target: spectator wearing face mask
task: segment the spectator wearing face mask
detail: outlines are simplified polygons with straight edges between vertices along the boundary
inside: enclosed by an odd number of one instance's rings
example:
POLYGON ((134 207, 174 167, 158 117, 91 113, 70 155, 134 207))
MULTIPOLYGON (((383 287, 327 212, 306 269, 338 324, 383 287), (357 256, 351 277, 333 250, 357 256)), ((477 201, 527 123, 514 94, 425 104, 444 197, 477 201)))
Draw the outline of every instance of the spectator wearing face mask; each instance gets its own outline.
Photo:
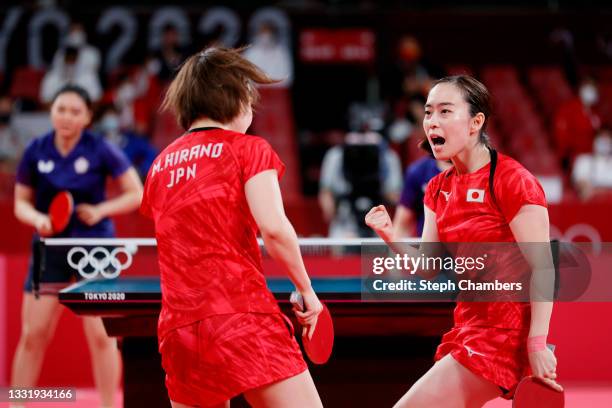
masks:
POLYGON ((7 96, 0 96, 0 163, 3 168, 9 170, 14 169, 16 163, 20 156, 23 149, 23 142, 19 133, 16 128, 11 125, 12 109, 12 100, 7 96))
POLYGON ((597 135, 593 143, 593 152, 579 155, 575 160, 572 177, 579 195, 583 200, 587 200, 595 196, 608 193, 612 193, 612 133, 610 129, 602 129, 597 135))
POLYGON ((40 98, 42 102, 46 104, 50 103, 57 92, 66 85, 76 85, 84 89, 90 96, 93 102, 98 101, 102 95, 102 89, 97 71, 93 70, 90 64, 79 64, 81 50, 77 47, 68 44, 63 51, 63 60, 54 65, 45 75, 41 85, 40 98))
POLYGON ((173 25, 168 25, 163 28, 161 41, 158 49, 155 50, 153 54, 156 62, 155 70, 158 72, 158 76, 161 81, 164 82, 170 81, 174 76, 179 65, 184 61, 188 54, 187 50, 184 44, 183 45, 178 31, 173 25))
POLYGON ((119 112, 119 124, 122 129, 134 129, 135 125, 134 108, 134 102, 146 92, 147 88, 147 84, 141 81, 139 81, 137 76, 133 76, 126 73, 119 78, 119 83, 115 90, 112 93, 113 97, 112 99, 119 112))
POLYGON ((244 53, 245 58, 262 69, 270 78, 281 81, 274 84, 266 86, 275 87, 290 87, 293 80, 293 63, 291 54, 286 44, 282 44, 274 27, 270 24, 264 23, 260 27, 254 38, 253 43, 244 53))
POLYGON ((64 60, 64 56, 66 48, 70 47, 78 49, 78 57, 76 61, 77 67, 81 70, 85 70, 95 72, 99 72, 101 61, 101 55, 99 50, 95 47, 87 43, 87 35, 83 26, 81 23, 73 23, 70 27, 69 31, 64 40, 64 47, 60 48, 56 53, 52 65, 54 67, 61 64, 64 60))
POLYGON ((594 108, 598 101, 599 96, 596 84, 591 78, 583 79, 578 88, 577 96, 559 107, 554 119, 554 135, 558 153, 562 159, 564 168, 568 169, 576 156, 582 153, 590 152, 597 129, 601 126, 601 120, 595 112, 594 108))
POLYGON ((158 153, 145 136, 121 127, 119 111, 114 105, 108 105, 104 107, 100 113, 100 118, 96 125, 96 130, 103 135, 107 141, 119 147, 128 158, 138 173, 142 180, 145 178, 150 167, 158 153))

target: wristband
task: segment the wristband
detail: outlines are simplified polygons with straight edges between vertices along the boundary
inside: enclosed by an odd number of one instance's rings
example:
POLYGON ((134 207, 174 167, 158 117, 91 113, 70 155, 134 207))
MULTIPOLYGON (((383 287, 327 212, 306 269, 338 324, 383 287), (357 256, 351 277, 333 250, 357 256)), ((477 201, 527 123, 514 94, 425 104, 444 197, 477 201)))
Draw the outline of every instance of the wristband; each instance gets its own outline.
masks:
POLYGON ((527 347, 528 353, 531 353, 545 350, 546 348, 546 343, 547 337, 544 335, 539 336, 529 337, 527 340, 527 347))

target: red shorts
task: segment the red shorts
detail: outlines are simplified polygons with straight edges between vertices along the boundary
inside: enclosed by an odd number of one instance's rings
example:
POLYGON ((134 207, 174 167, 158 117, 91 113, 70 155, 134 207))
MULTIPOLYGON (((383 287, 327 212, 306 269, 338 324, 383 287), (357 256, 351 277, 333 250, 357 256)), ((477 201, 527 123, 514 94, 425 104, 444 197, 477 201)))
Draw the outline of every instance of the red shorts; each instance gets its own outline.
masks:
POLYGON ((528 373, 529 364, 526 346, 528 332, 523 330, 497 328, 493 327, 473 326, 455 327, 443 336, 441 343, 438 347, 435 357, 436 361, 450 353, 454 359, 477 375, 497 385, 504 390, 504 398, 510 398, 522 377, 528 373))
POLYGON ((293 330, 289 321, 281 314, 240 313, 240 314, 216 315, 169 332, 160 342, 159 348, 162 358, 162 365, 166 373, 166 384, 170 400, 192 406, 206 407, 218 405, 248 390, 272 383, 297 375, 307 369, 299 347, 293 335, 293 330))

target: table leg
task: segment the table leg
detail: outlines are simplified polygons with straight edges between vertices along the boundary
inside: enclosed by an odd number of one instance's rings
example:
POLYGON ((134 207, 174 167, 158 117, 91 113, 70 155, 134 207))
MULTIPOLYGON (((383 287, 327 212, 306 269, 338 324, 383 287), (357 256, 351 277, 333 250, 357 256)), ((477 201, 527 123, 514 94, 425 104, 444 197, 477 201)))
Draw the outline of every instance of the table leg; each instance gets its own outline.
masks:
POLYGON ((161 367, 161 357, 157 349, 157 338, 153 337, 124 337, 122 344, 122 350, 124 378, 124 408, 131 408, 149 407, 154 408, 170 408, 170 404, 167 393, 164 381, 165 375, 161 367))

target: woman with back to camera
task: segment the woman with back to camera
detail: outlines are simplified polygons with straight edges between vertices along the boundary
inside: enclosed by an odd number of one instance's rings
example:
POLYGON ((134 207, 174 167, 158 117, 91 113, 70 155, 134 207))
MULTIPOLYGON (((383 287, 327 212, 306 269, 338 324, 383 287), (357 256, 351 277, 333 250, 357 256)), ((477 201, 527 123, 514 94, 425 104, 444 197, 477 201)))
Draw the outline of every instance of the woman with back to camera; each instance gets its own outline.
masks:
MULTIPOLYGON (((428 142, 437 160, 450 160, 454 165, 433 178, 428 184, 424 198, 425 214, 422 242, 532 242, 549 243, 549 222, 544 193, 537 179, 516 161, 502 154, 498 155, 494 181, 494 197, 490 196, 488 187, 492 158, 496 153, 491 149, 485 131, 491 112, 489 92, 483 84, 469 76, 451 76, 436 81, 428 95, 423 123, 428 142), (478 191, 478 197, 468 197, 468 191, 478 191)), ((499 396, 509 397, 527 369, 553 389, 562 390, 556 382, 556 358, 545 345, 552 311, 552 301, 532 301, 528 302, 458 302, 454 312, 454 327, 444 335, 436 353, 434 366, 414 384, 395 407, 481 407, 488 401, 499 396)), ((376 206, 366 215, 366 222, 384 240, 392 246, 395 239, 391 220, 384 206, 376 206)))
POLYGON ((278 180, 284 172, 284 165, 269 144, 263 138, 245 134, 252 121, 252 107, 257 101, 256 85, 274 83, 254 65, 242 57, 239 50, 212 47, 193 55, 184 62, 166 94, 163 107, 171 109, 186 132, 166 148, 155 161, 147 177, 141 211, 154 219, 161 276, 162 304, 158 327, 159 346, 170 399, 174 408, 201 407, 228 407, 230 399, 242 393, 254 407, 321 407, 321 401, 298 346, 274 297, 266 285, 256 233, 259 228, 268 253, 282 265, 304 299, 307 312, 295 312, 299 320, 311 336, 322 306, 313 289, 302 260, 296 234, 285 214, 278 180))

